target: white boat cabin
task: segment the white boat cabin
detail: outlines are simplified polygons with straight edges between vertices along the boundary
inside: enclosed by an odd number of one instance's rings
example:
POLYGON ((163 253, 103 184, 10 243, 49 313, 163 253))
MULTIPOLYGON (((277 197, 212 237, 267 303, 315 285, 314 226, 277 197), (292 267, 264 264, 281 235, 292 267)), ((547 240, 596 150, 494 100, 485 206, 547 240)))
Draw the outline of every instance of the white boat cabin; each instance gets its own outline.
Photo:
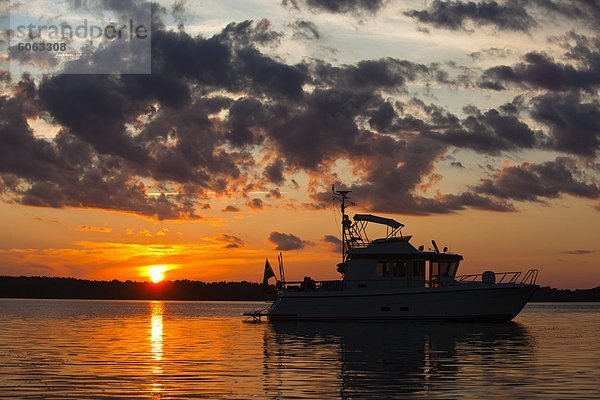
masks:
POLYGON ((354 223, 350 223, 348 217, 344 222, 344 261, 338 265, 338 271, 343 274, 344 286, 346 290, 365 289, 408 288, 416 288, 446 286, 456 284, 455 279, 460 261, 464 258, 460 255, 440 251, 433 241, 434 250, 424 252, 422 246, 419 250, 409 242, 412 236, 403 236, 401 232, 403 225, 392 219, 380 217, 368 214, 358 214, 354 216, 354 223), (366 230, 368 222, 387 226, 387 233, 386 237, 369 241, 366 230))

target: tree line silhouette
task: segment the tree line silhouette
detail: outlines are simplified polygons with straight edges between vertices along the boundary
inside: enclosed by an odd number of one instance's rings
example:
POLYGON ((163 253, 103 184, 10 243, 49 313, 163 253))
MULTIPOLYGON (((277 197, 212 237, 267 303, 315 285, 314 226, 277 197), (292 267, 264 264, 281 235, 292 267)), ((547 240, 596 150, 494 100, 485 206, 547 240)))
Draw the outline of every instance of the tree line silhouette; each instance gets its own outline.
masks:
MULTIPOLYGON (((0 276, 0 298, 39 298, 62 299, 111 299, 134 300, 203 300, 226 301, 261 301, 265 299, 265 290, 263 284, 245 281, 235 282, 207 282, 187 280, 164 281, 159 283, 111 280, 113 281, 100 281, 71 278, 47 277, 20 277, 0 276)), ((600 286, 592 289, 580 290, 566 290, 547 287, 541 287, 535 292, 530 301, 549 302, 600 302, 600 286)))
POLYGON ((199 281, 185 280, 165 281, 158 283, 113 280, 109 281, 100 281, 69 278, 47 277, 18 277, 0 276, 0 298, 45 298, 68 299, 112 299, 135 300, 210 300, 243 301, 264 300, 265 294, 263 284, 244 281, 238 282, 216 282, 210 283, 199 281))

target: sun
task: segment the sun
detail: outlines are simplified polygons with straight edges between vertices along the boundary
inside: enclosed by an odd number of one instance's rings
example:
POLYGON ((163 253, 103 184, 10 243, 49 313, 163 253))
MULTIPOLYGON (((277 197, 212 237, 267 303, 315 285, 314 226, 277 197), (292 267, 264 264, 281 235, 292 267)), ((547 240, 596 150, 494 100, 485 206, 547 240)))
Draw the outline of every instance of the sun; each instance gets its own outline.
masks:
POLYGON ((164 280, 165 278, 165 273, 167 269, 167 265, 152 265, 148 267, 147 271, 147 275, 151 280, 154 283, 158 283, 164 280))

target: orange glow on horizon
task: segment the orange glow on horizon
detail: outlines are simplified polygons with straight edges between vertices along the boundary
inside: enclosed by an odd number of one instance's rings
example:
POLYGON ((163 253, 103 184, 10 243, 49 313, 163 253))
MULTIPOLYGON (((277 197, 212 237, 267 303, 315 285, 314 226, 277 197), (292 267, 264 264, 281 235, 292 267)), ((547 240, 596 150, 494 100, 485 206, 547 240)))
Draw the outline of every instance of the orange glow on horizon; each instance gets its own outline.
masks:
MULTIPOLYGON (((8 229, 0 233, 3 245, 0 249, 0 275, 15 276, 53 276, 100 280, 162 281, 166 280, 239 281, 261 282, 265 256, 274 264, 278 251, 268 238, 272 231, 294 234, 306 242, 303 249, 284 251, 286 276, 288 280, 301 280, 305 275, 316 279, 338 279, 335 266, 339 261, 339 254, 323 239, 324 235, 337 235, 338 218, 333 218, 331 209, 310 211, 292 210, 283 207, 222 217, 228 223, 221 228, 204 224, 200 235, 198 222, 157 222, 151 224, 115 213, 84 211, 75 212, 50 209, 31 214, 19 213, 15 205, 0 204, 0 213, 7 225, 20 227, 19 235, 8 229), (139 233, 145 230, 152 233, 152 238, 139 233), (92 227, 81 230, 72 229, 83 226, 92 227)), ((427 245, 432 239, 465 257, 459 274, 479 273, 485 270, 503 271, 540 269, 539 285, 563 288, 594 288, 600 281, 600 271, 597 267, 598 257, 598 224, 591 223, 598 214, 586 200, 570 198, 556 201, 556 207, 539 207, 534 204, 522 204, 518 212, 502 214, 469 210, 454 214, 430 216, 383 214, 405 224, 404 235, 414 235, 411 243, 417 247, 422 244, 427 245), (556 234, 556 226, 560 226, 560 234, 556 234)), ((370 239, 385 235, 374 226, 369 232, 370 239)), ((368 212, 356 206, 351 213, 368 212)), ((212 208, 220 210, 221 204, 212 208)))

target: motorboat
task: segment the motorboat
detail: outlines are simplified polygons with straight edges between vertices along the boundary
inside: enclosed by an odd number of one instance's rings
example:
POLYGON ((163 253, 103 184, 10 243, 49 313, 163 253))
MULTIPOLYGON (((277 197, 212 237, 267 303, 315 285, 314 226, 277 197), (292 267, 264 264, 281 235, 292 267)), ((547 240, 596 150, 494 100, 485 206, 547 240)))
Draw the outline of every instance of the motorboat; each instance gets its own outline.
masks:
POLYGON ((243 313, 247 317, 258 319, 265 317, 270 321, 289 320, 468 320, 509 321, 518 315, 537 288, 538 269, 531 269, 526 272, 503 272, 485 271, 479 274, 457 275, 463 255, 450 252, 446 246, 440 251, 436 242, 432 239, 432 248, 425 250, 423 244, 417 248, 411 244, 412 235, 403 235, 404 225, 394 219, 368 214, 355 214, 351 220, 346 211, 350 204, 349 191, 333 189, 334 198, 340 202, 342 219, 341 224, 341 260, 336 269, 341 275, 339 280, 315 280, 306 276, 303 281, 286 281, 282 256, 279 257, 279 280, 266 259, 264 278, 265 287, 272 287, 272 302, 265 309, 243 313), (385 227, 386 235, 371 241, 368 236, 368 227, 373 224, 385 227), (271 278, 277 279, 275 286, 267 284, 271 278))

